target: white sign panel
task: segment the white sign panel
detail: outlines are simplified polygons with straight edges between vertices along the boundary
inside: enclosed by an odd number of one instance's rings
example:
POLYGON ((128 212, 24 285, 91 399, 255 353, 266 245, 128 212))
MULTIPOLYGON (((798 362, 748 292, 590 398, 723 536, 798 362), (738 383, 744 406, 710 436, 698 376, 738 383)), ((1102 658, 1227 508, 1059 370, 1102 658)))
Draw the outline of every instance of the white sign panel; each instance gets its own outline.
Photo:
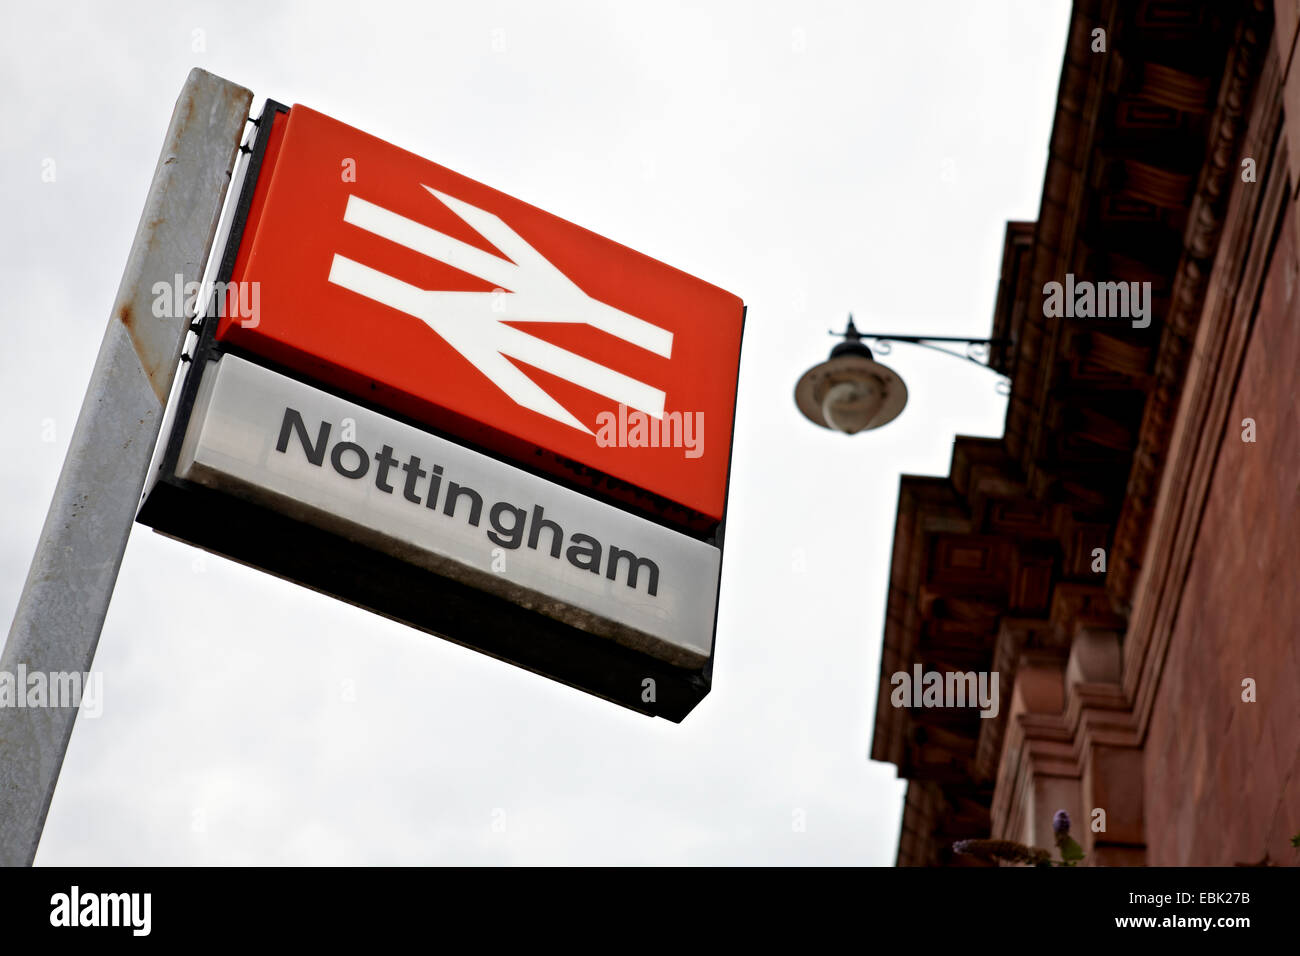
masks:
POLYGON ((680 667, 699 668, 710 658, 721 552, 713 546, 232 355, 226 355, 205 370, 176 469, 176 476, 261 504, 579 628, 606 637, 680 667))

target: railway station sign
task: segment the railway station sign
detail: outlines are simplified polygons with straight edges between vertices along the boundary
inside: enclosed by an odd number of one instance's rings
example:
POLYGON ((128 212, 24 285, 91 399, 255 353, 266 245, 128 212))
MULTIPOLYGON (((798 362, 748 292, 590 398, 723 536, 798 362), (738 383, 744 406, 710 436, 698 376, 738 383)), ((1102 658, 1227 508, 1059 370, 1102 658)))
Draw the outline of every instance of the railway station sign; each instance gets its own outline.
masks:
POLYGON ((224 249, 212 305, 200 326, 189 372, 171 410, 139 518, 159 530, 641 711, 680 721, 710 687, 744 305, 729 292, 310 109, 269 103, 222 228, 224 249))

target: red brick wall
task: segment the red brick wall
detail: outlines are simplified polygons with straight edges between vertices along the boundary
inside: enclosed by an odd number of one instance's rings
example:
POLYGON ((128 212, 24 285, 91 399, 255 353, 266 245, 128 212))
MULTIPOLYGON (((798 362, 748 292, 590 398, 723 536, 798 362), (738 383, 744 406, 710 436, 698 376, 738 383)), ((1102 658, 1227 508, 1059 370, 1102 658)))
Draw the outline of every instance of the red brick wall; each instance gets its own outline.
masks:
POLYGON ((1300 279, 1296 274, 1295 222, 1287 221, 1278 239, 1244 360, 1162 674, 1145 743, 1145 806, 1149 865, 1261 863, 1298 865, 1300 850, 1290 847, 1290 837, 1300 831, 1300 279), (1243 443, 1241 421, 1248 416, 1256 421, 1256 443, 1243 443), (1243 678, 1256 681, 1256 703, 1241 702, 1243 678))

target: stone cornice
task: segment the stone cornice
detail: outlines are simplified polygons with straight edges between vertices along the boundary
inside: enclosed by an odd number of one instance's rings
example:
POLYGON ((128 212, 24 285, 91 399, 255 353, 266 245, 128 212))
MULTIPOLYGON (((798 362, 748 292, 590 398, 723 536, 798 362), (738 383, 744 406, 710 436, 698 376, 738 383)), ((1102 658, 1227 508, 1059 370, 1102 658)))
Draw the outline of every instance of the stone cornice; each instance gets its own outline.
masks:
POLYGON ((1271 6, 1262 0, 1252 0, 1247 16, 1238 25, 1212 125, 1212 138, 1192 204, 1183 253, 1173 285, 1173 292, 1157 355, 1155 378, 1144 412, 1142 425, 1112 550, 1107 585, 1113 605, 1126 614, 1130 607, 1153 508, 1163 472, 1198 320, 1201 315, 1233 184, 1237 180, 1253 90, 1260 74, 1260 63, 1270 48, 1271 6))
MULTIPOLYGON (((1239 158, 1246 147, 1284 178, 1286 164, 1273 153, 1278 113, 1250 103, 1256 86, 1276 101, 1277 63, 1266 58, 1270 17, 1261 0, 1239 8, 1187 1, 1155 15, 1146 7, 1101 0, 1074 5, 1039 222, 1008 224, 993 332, 1016 343, 1000 360, 1013 382, 1003 439, 957 439, 949 477, 902 478, 871 755, 910 779, 898 864, 954 863, 945 840, 975 830, 1018 839, 1039 825, 1043 804, 1129 780, 1140 748, 1191 546, 1244 339, 1257 288, 1256 249, 1275 219, 1277 185, 1235 189, 1239 158), (1152 281, 1157 302, 1150 331, 1043 317, 1041 287, 1070 271, 1124 281, 1152 281), (993 669, 1001 675, 1003 708, 996 718, 968 721, 958 708, 893 708, 889 676, 919 663, 936 670, 993 669), (1027 659, 1031 682, 1047 657, 1069 654, 1081 630, 1112 635, 1105 677, 1076 675, 1050 713, 1013 707, 1027 659), (1105 26, 1114 46, 1107 56, 1091 54, 1091 30, 1105 26), (1105 576, 1092 564, 1098 547, 1106 554, 1105 576), (1177 129, 1173 148, 1156 131, 1177 129), (1146 245, 1133 249, 1132 227, 1146 245)), ((1141 857, 1140 801, 1108 845, 1122 862, 1141 857)))
POLYGON ((1276 54, 1267 53, 1256 104, 1241 152, 1257 158, 1262 180, 1255 187, 1235 189, 1226 212, 1219 260, 1212 266, 1216 281, 1208 287, 1183 385, 1156 502, 1148 510, 1144 549, 1133 591, 1133 605, 1124 651, 1124 685, 1135 710, 1139 731, 1144 735, 1189 567, 1220 446, 1233 424, 1227 420, 1278 222, 1287 198, 1287 146, 1278 135, 1282 116, 1280 73, 1276 54))

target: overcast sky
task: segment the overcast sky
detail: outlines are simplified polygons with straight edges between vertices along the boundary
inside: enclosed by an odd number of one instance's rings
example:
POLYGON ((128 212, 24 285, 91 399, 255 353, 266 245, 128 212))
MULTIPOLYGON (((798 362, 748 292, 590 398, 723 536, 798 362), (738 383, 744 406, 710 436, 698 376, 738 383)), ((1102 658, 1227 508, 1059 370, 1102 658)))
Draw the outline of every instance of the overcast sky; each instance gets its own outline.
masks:
POLYGON ((647 718, 135 526, 94 665, 104 678, 103 716, 78 719, 37 858, 37 864, 893 864, 904 788, 893 766, 868 760, 899 474, 947 474, 954 435, 1000 435, 1006 408, 991 373, 905 345, 885 359, 909 384, 909 406, 887 429, 848 437, 820 430, 797 415, 791 393, 799 374, 824 357, 850 309, 865 331, 988 336, 1006 220, 1036 218, 1069 10, 1067 2, 655 3, 125 3, 10 6, 0 47, 0 100, 7 125, 0 174, 4 346, 0 346, 0 619, 11 619, 133 236, 174 101, 189 69, 198 65, 282 102, 308 105, 732 291, 748 303, 713 691, 681 725, 647 718))

